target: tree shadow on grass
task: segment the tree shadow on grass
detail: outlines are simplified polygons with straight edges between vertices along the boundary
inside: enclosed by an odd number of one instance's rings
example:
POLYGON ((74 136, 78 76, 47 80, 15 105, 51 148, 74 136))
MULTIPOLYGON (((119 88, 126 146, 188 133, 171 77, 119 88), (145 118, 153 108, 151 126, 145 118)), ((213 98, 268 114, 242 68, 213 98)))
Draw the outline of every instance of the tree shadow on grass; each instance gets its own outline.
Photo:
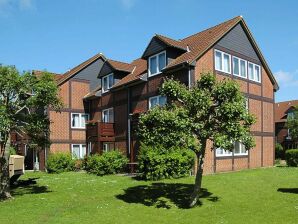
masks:
MULTIPOLYGON (((169 209, 173 206, 170 204, 173 204, 179 208, 184 209, 189 208, 189 199, 190 195, 193 190, 193 184, 169 183, 154 183, 150 185, 141 185, 132 187, 124 189, 124 194, 116 195, 116 198, 122 200, 127 203, 137 203, 142 204, 146 206, 153 206, 157 208, 164 208, 169 209)), ((200 199, 205 198, 210 201, 216 202, 220 199, 216 196, 212 196, 213 194, 206 189, 203 188, 200 195, 200 199)), ((203 203, 199 200, 198 204, 200 207, 203 203)))
POLYGON ((48 193, 52 191, 49 191, 47 186, 39 186, 36 181, 36 180, 40 178, 30 178, 26 180, 20 180, 11 186, 11 192, 12 196, 20 196, 26 194, 33 194, 48 193))
POLYGON ((280 192, 285 193, 289 193, 298 194, 298 188, 278 188, 277 191, 280 192))

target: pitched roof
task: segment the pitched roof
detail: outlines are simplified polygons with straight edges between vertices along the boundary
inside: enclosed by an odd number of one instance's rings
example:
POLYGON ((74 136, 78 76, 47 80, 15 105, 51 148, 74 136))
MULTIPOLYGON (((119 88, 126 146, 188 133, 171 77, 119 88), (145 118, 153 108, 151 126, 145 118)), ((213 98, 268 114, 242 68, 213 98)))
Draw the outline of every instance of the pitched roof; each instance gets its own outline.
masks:
POLYGON ((245 22, 241 15, 231 19, 227 21, 205 30, 185 38, 180 41, 188 46, 190 51, 188 51, 181 55, 171 62, 166 66, 165 71, 185 63, 190 64, 194 62, 200 57, 215 44, 226 34, 239 23, 243 24, 244 29, 248 36, 248 37, 256 51, 257 55, 259 56, 264 67, 268 74, 271 81, 274 85, 274 89, 277 90, 279 89, 277 82, 272 73, 267 63, 255 41, 245 22))
POLYGON ((185 63, 191 63, 195 60, 218 41, 225 34, 239 22, 242 18, 238 16, 232 19, 200 32, 192 35, 181 40, 183 43, 189 46, 190 51, 185 53, 178 57, 170 63, 167 65, 166 69, 185 63))
POLYGON ((293 100, 291 101, 287 101, 275 103, 274 108, 274 121, 277 122, 285 122, 287 118, 287 111, 292 107, 298 106, 298 100, 293 100))
POLYGON ((117 83, 112 87, 115 88, 132 82, 140 79, 141 75, 145 73, 147 70, 147 60, 145 60, 140 58, 135 60, 130 64, 134 67, 133 68, 132 72, 123 78, 117 83))
POLYGON ((44 72, 46 72, 52 74, 54 77, 54 79, 57 83, 63 76, 63 75, 56 73, 44 71, 38 70, 33 70, 32 73, 34 75, 37 77, 41 76, 44 72))
POLYGON ((75 67, 63 74, 63 77, 58 80, 58 85, 60 85, 62 84, 70 78, 72 77, 92 63, 100 58, 103 58, 101 59, 106 60, 105 56, 101 53, 100 53, 98 54, 97 54, 85 61, 75 67))
POLYGON ((127 63, 114 60, 110 59, 108 59, 107 58, 106 63, 109 63, 115 70, 129 72, 129 73, 132 72, 133 68, 133 66, 131 64, 127 63))
POLYGON ((187 51, 187 44, 184 43, 180 40, 176 40, 159 34, 156 34, 155 37, 156 37, 169 46, 181 49, 187 51))

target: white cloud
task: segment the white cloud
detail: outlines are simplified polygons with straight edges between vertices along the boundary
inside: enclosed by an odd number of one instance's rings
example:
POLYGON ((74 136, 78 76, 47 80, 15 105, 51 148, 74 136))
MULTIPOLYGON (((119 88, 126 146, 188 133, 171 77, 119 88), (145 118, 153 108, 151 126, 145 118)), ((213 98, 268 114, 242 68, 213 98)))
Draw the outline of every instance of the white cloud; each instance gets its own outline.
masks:
POLYGON ((134 7, 134 6, 136 2, 136 0, 120 0, 122 5, 124 9, 129 10, 134 7))
POLYGON ((34 9, 34 0, 0 0, 0 15, 2 16, 6 16, 11 14, 15 12, 16 11, 20 10, 22 11, 34 9))
POLYGON ((274 75, 277 80, 279 84, 279 85, 284 86, 298 86, 298 68, 297 70, 293 72, 289 72, 283 71, 281 70, 275 73, 274 75))

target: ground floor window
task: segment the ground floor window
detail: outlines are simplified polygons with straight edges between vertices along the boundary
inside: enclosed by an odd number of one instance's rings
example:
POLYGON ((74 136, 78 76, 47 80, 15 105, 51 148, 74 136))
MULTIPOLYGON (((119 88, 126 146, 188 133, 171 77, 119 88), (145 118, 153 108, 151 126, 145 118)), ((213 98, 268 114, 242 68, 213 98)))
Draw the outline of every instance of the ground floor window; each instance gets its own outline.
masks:
POLYGON ((245 148, 244 144, 243 144, 240 142, 236 142, 235 141, 234 146, 233 152, 228 150, 225 150, 221 148, 217 148, 216 151, 216 155, 217 157, 232 156, 234 152, 234 156, 247 155, 248 155, 248 151, 245 148))
POLYGON ((83 159, 85 157, 86 153, 86 144, 72 144, 72 158, 77 159, 83 159))
POLYGON ((103 152, 113 151, 115 149, 114 144, 114 142, 103 142, 103 152))

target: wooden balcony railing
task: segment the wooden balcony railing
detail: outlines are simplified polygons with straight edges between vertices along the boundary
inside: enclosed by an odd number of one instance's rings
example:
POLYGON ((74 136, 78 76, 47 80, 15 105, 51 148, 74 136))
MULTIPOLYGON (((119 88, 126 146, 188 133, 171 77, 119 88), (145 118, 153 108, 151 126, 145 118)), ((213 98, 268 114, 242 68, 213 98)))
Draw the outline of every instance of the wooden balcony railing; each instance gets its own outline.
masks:
POLYGON ((114 141, 115 134, 114 127, 114 123, 95 122, 90 122, 86 124, 87 136, 88 138, 93 137, 97 138, 100 141, 114 141))

